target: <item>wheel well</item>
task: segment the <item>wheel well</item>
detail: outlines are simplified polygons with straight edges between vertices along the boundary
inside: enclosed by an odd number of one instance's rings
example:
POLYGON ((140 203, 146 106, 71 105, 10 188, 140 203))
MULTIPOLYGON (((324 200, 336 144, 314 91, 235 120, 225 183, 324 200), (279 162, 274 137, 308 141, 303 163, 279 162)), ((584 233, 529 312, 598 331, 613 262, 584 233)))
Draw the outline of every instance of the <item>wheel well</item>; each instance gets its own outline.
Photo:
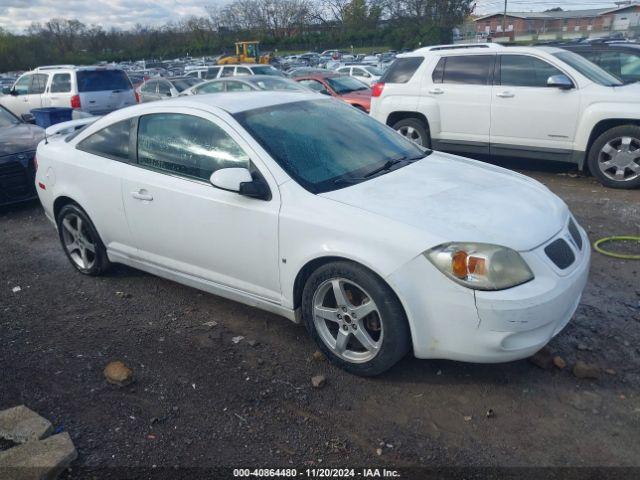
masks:
POLYGON ((54 218, 57 222, 57 218, 58 214, 62 208, 66 205, 71 204, 78 204, 74 200, 69 197, 63 196, 61 196, 55 199, 53 207, 54 218))
POLYGON ((338 261, 352 261, 342 257, 321 257, 310 261, 302 267, 302 268, 298 273, 294 282, 294 290, 293 295, 294 305, 294 309, 300 308, 302 301, 302 295, 306 282, 315 270, 326 264, 338 261))
MULTIPOLYGON (((612 128, 622 126, 629 125, 633 125, 640 126, 640 120, 634 119, 607 119, 599 122, 594 126, 591 132, 588 142, 586 152, 586 154, 588 157, 591 147, 597 138, 606 131, 612 128)), ((585 162, 585 168, 588 169, 588 162, 585 162)))
POLYGON ((429 130, 429 123, 426 117, 421 113, 417 112, 403 111, 394 112, 389 115, 386 122, 387 126, 392 126, 396 123, 402 120, 410 118, 414 118, 420 120, 429 130))

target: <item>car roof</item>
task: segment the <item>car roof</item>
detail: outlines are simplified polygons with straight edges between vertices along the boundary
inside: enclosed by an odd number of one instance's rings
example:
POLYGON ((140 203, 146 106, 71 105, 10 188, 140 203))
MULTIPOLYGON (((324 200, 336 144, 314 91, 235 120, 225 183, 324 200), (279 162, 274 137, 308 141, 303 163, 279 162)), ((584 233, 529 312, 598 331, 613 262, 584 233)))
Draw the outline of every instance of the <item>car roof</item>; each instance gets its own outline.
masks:
MULTIPOLYGON (((313 92, 308 93, 301 91, 279 91, 278 95, 274 95, 272 91, 253 91, 251 92, 229 92, 222 94, 209 94, 180 97, 162 102, 165 105, 181 106, 209 110, 211 107, 223 110, 230 114, 234 114, 245 111, 278 105, 308 100, 318 100, 324 98, 313 92)), ((151 102, 148 104, 139 104, 142 105, 155 105, 151 102)))
POLYGON ((399 55, 398 58, 421 57, 432 55, 489 55, 499 53, 537 53, 542 51, 546 53, 551 54, 563 51, 563 49, 558 47, 550 46, 495 46, 495 44, 486 44, 493 47, 480 46, 476 47, 472 46, 466 46, 463 48, 457 48, 449 46, 435 47, 427 47, 399 55))

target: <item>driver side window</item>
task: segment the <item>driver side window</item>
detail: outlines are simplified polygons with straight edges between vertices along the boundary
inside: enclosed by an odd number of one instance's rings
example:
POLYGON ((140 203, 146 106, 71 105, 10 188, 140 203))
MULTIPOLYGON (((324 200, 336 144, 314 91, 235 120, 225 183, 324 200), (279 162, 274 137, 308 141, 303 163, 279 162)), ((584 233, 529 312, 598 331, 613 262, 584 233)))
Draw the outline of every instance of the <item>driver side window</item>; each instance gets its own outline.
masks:
POLYGON ((32 75, 25 75, 20 77, 14 86, 14 90, 17 95, 25 95, 29 93, 29 88, 31 83, 32 75))
POLYGON ((239 145, 219 126, 203 118, 186 114, 160 113, 140 116, 138 131, 138 165, 188 178, 208 181, 212 173, 218 169, 234 167, 249 168, 250 158, 239 145))

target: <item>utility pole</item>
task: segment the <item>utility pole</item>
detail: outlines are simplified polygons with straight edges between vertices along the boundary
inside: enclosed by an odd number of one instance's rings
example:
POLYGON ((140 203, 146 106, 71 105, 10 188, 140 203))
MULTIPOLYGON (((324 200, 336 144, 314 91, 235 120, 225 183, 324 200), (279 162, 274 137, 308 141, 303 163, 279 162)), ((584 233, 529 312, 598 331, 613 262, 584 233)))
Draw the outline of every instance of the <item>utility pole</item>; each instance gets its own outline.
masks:
POLYGON ((507 34, 506 33, 506 22, 507 8, 507 4, 508 0, 505 0, 504 3, 504 7, 503 22, 502 27, 503 35, 507 34))

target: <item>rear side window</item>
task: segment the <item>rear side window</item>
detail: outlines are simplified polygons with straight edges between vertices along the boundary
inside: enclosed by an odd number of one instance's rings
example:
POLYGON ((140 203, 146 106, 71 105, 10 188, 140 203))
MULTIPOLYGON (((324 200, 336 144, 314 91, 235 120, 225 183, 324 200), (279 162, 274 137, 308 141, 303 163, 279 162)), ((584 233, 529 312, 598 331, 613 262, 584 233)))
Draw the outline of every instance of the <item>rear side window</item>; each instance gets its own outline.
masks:
POLYGON ((29 94, 40 94, 44 93, 48 79, 48 74, 34 74, 32 77, 32 81, 31 85, 29 89, 29 94))
POLYGON ((213 79, 217 78, 217 76, 220 70, 220 67, 212 67, 208 69, 206 74, 204 76, 205 79, 213 79))
POLYGON ((128 119, 111 125, 89 136, 78 144, 77 148, 86 152, 121 161, 129 161, 130 157, 130 135, 133 119, 128 119))
POLYGON ((444 67, 446 62, 446 58, 441 58, 433 72, 432 77, 433 83, 443 83, 444 67))
POLYGON ((444 58, 444 70, 442 76, 442 83, 459 84, 488 85, 492 83, 492 77, 495 61, 495 55, 464 55, 460 56, 452 56, 444 58))
POLYGON ((251 70, 245 67, 237 67, 235 75, 251 75, 251 70))
POLYGON ((53 77, 50 89, 51 93, 67 93, 71 91, 71 75, 67 73, 62 74, 57 74, 53 75, 53 77))
POLYGON ((406 58, 399 58, 394 61, 380 80, 381 83, 405 83, 409 82, 417 70, 424 61, 424 57, 410 57, 406 58))
POLYGON ((539 87, 547 87, 547 81, 549 77, 556 75, 562 75, 563 73, 555 67, 544 61, 534 57, 522 55, 502 55, 500 61, 500 84, 504 86, 539 87))
POLYGON ((181 114, 163 113, 142 116, 139 121, 138 136, 138 164, 150 168, 187 177, 208 181, 212 173, 220 168, 239 167, 249 168, 249 157, 233 139, 217 125, 199 117, 181 114))
POLYGON ((77 72, 78 91, 81 93, 88 92, 124 90, 128 90, 133 88, 129 79, 124 71, 120 70, 82 70, 77 72))

